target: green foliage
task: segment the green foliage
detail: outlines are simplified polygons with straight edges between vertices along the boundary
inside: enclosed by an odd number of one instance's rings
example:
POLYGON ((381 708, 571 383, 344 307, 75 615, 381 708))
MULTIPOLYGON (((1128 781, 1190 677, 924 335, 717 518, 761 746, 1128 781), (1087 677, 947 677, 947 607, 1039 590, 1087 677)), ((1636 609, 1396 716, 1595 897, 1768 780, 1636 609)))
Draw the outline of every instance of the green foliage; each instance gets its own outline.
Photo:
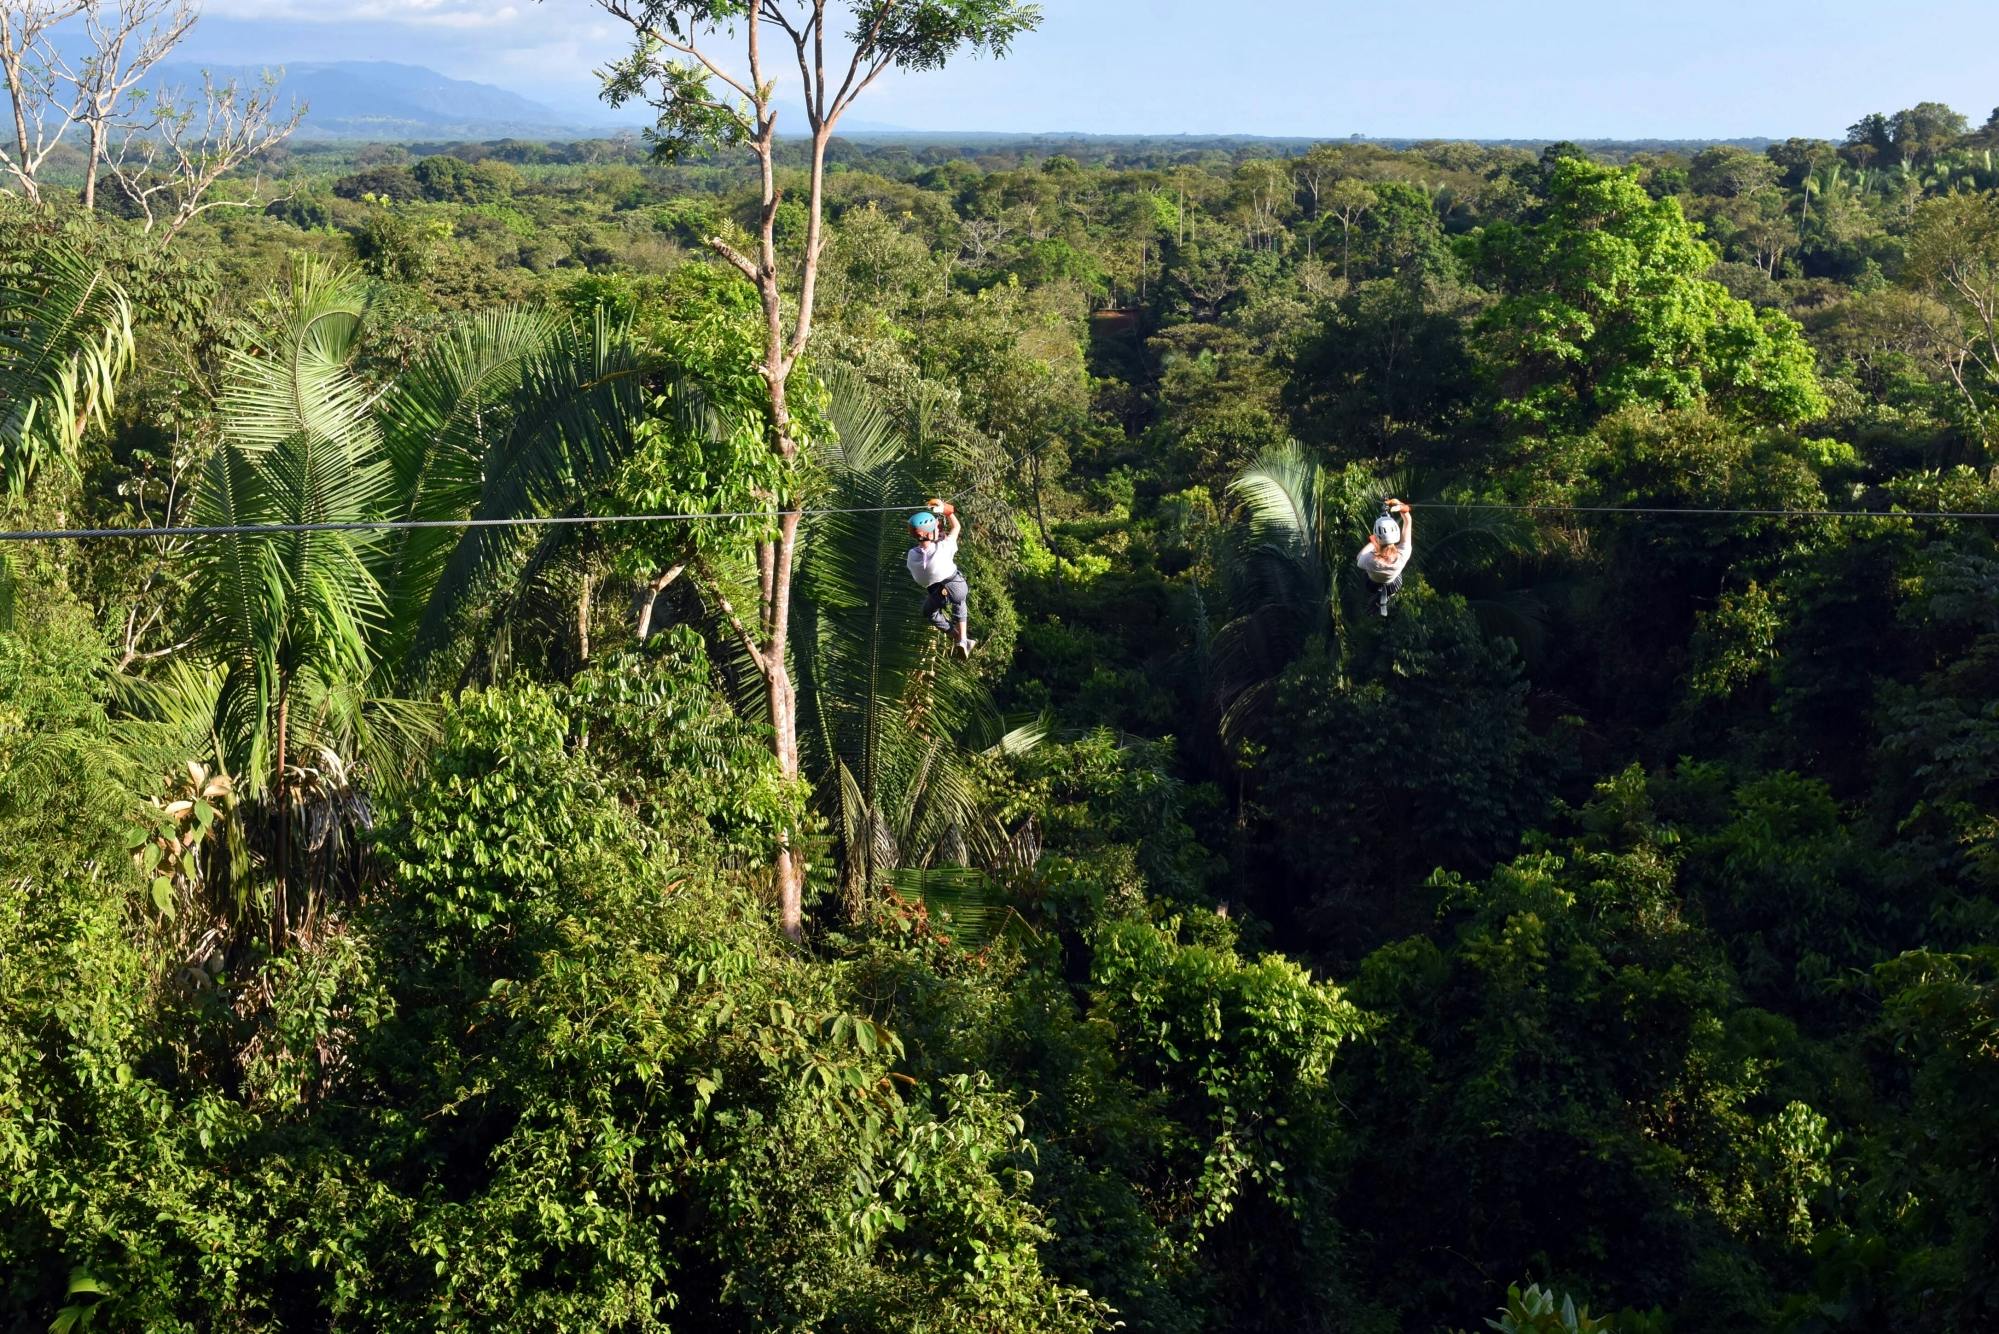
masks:
POLYGON ((1688 680, 1689 692, 1697 699, 1727 699, 1767 672, 1782 621, 1773 595, 1753 582, 1740 594, 1726 594, 1712 612, 1700 614, 1692 649, 1693 661, 1688 680))
POLYGON ((0 485, 18 495, 37 472, 54 465, 72 468, 86 432, 104 425, 114 405, 118 386, 134 360, 134 311, 129 297, 106 271, 58 236, 36 235, 31 221, 9 217, 7 225, 28 232, 27 245, 7 244, 0 253, 0 485))
POLYGON ((1760 1318, 1771 1297, 1738 1268, 1709 1266, 1704 1247, 1741 1245, 1798 1258, 1825 1225, 1836 1137, 1820 1113, 1777 1096, 1775 1071, 1796 1046, 1787 1024, 1736 1004, 1722 951, 1682 903, 1681 853, 1673 828, 1660 823, 1642 776, 1633 771, 1604 785, 1579 819, 1586 833, 1563 848, 1520 857, 1479 888, 1448 880, 1446 908, 1456 911, 1455 943, 1443 951, 1419 938, 1384 948, 1363 965, 1354 998, 1377 1013, 1408 1012, 1427 1037, 1415 1045, 1385 1030, 1362 1083, 1343 1091, 1348 1100, 1441 1082, 1448 1101, 1415 1113, 1391 1094, 1377 1139, 1356 1158, 1367 1181, 1386 1182, 1417 1164, 1373 1165, 1367 1154, 1447 1158, 1462 1187, 1454 1206, 1533 1244, 1516 1249, 1514 1262, 1571 1274, 1590 1268, 1592 1254, 1624 1254, 1627 1262, 1599 1278, 1618 1297, 1720 1323, 1760 1318), (1619 1235, 1633 1227, 1654 1239, 1640 1256, 1619 1235), (1573 1157, 1555 1146, 1589 1144, 1573 1157))
POLYGON ((1516 1285, 1508 1285, 1506 1302, 1497 1319, 1486 1319, 1485 1326, 1505 1334, 1609 1334, 1619 1327, 1613 1321, 1590 1317, 1586 1306, 1579 1311, 1571 1297, 1530 1284, 1524 1291, 1516 1285))
POLYGON ((909 1087, 893 1077, 902 1044, 872 1019, 844 1008, 835 975, 786 958, 751 902, 724 887, 672 881, 646 866, 639 842, 586 759, 566 746, 564 719, 548 695, 530 691, 470 695, 452 715, 439 764, 386 841, 412 891, 387 904, 380 930, 418 997, 375 1046, 386 1107, 437 1109, 382 1121, 388 1158, 444 1174, 477 1162, 471 1192, 401 1191, 392 1212, 404 1218, 368 1262, 371 1281, 343 1309, 371 1323, 408 1320, 409 1284, 458 1317, 525 1327, 547 1321, 664 1325, 666 1316, 773 1327, 949 1328, 968 1321, 996 1328, 1088 1328, 1091 1305, 1045 1280, 1034 1259, 1041 1228, 1020 1198, 1019 1120, 985 1081, 970 1076, 909 1087), (678 1262, 656 1244, 664 1227, 680 1235, 678 1262))
MULTIPOLYGON (((685 387, 677 400, 663 396, 632 427, 630 451, 611 480, 607 501, 619 513, 751 515, 709 522, 665 524, 609 535, 617 565, 631 573, 649 576, 661 569, 743 553, 748 538, 769 534, 773 523, 762 515, 785 481, 787 469, 767 440, 768 392, 760 372, 763 333, 752 290, 717 270, 685 268, 666 283, 657 303, 635 301, 637 325, 655 355, 680 369, 685 387)), ((794 409, 801 438, 819 433, 817 405, 802 375, 794 409)), ((571 299, 594 291, 581 287, 571 299)))
POLYGON ((699 635, 689 626, 674 626, 635 649, 596 663, 569 683, 568 705, 583 732, 579 741, 644 828, 678 865, 757 868, 779 836, 795 834, 803 824, 799 793, 781 780, 762 730, 744 723, 724 700, 699 635))
POLYGON ((1545 216, 1527 225, 1495 224, 1468 244, 1468 260, 1506 293, 1479 321, 1478 355, 1497 392, 1500 414, 1522 428, 1544 431, 1576 430, 1619 408, 1643 404, 1674 408, 1705 402, 1750 420, 1775 424, 1798 423, 1822 414, 1826 406, 1813 372, 1811 353, 1795 323, 1777 312, 1757 312, 1703 276, 1716 259, 1671 199, 1650 199, 1632 174, 1567 157, 1553 164, 1545 216))
POLYGON ((1160 925, 1130 920, 1108 922, 1095 939, 1092 1013, 1116 1031, 1121 1061, 1142 1084, 1170 1090, 1170 1115, 1186 1136, 1164 1146, 1163 1170, 1179 1180, 1189 1199, 1178 1228, 1182 1245, 1196 1245, 1234 1210, 1242 1194, 1254 1186, 1282 1207, 1299 1208, 1299 1195, 1327 1147, 1320 1138, 1329 1069, 1337 1045, 1362 1031, 1360 1014, 1331 987, 1313 983, 1304 969, 1276 955, 1248 964, 1230 949, 1179 941, 1180 921, 1173 918, 1160 925))
MULTIPOLYGON (((421 518, 439 529, 9 548, 0 569, 0 1327, 125 1329, 433 1328, 1288 1331, 1303 1329, 1978 1330, 1994 1324, 1991 1037, 1999 897, 1999 559, 1988 524, 1890 513, 1990 510, 1993 131, 1925 103, 1859 123, 1848 142, 1714 148, 1333 143, 1285 158, 1249 143, 832 141, 812 355, 788 379, 794 465, 772 451, 761 300, 708 242, 754 235, 763 182, 742 155, 649 162, 644 143, 287 146, 300 193, 269 210, 204 214, 164 248, 111 210, 0 208, 0 410, 16 527, 161 524, 199 516, 421 518), (750 624, 772 496, 887 514, 806 517, 789 657, 806 742, 795 782, 771 756, 750 624), (905 507, 941 492, 966 513, 980 657, 938 662, 900 563, 905 507), (1363 616, 1353 555, 1385 489, 1417 501, 1417 572, 1388 617, 1363 616), (781 838, 847 903, 792 944, 771 930, 767 868, 781 838), (1878 519, 1474 510, 1447 499, 1703 510, 1879 509, 1878 519), (731 514, 695 523, 464 530, 462 519, 648 512, 731 514), (293 899, 273 926, 281 828, 293 899)), ((1019 35, 1024 5, 896 5, 872 59, 919 69, 1019 35)), ((723 82, 648 52, 617 76, 661 108, 663 148, 742 134, 723 82)), ((810 142, 776 141, 778 271, 803 255, 810 142)), ((635 6, 732 59, 746 10, 734 4, 635 6)))
POLYGON ((409 172, 428 199, 439 202, 453 202, 475 205, 491 204, 509 199, 521 183, 520 173, 508 163, 486 160, 474 164, 450 155, 436 155, 420 159, 409 172))
POLYGON ((1996 1241, 1993 1206, 1999 1199, 1999 1178, 1994 1172, 1992 1122, 1981 1111, 1994 1091, 1994 1034, 1999 1031, 1999 956, 1985 946, 1964 955, 1918 950, 1881 965, 1875 972, 1884 1003, 1883 1034, 1899 1057, 1913 1068, 1913 1092, 1904 1142, 1921 1187, 1921 1208, 1897 1220, 1891 1210, 1880 1222, 1889 1239, 1899 1233, 1910 1257, 1896 1276, 1902 1302, 1923 1312, 1927 1327, 1973 1330, 1999 1312, 1999 1294, 1990 1263, 1996 1241))
POLYGON ((1966 397, 1978 428, 1989 441, 1991 429, 1984 421, 1999 380, 1999 328, 1995 328, 1994 315, 1999 309, 1999 195, 1989 191, 1924 200, 1917 208, 1908 239, 1907 276, 1945 302, 1954 317, 1945 336, 1945 347, 1955 349, 1961 368, 1956 374, 1957 386, 1966 397))
POLYGON ((1528 727, 1525 683, 1509 644, 1487 640, 1462 601, 1412 587, 1401 595, 1386 630, 1359 645, 1345 685, 1328 687, 1343 675, 1324 647, 1306 651, 1275 682, 1268 723, 1259 732, 1259 817, 1268 827, 1288 910, 1315 912, 1341 943, 1378 940, 1378 933, 1414 924, 1408 886, 1436 866, 1476 868, 1503 854, 1541 811, 1553 778, 1547 754, 1528 727))
MULTIPOLYGON (((644 0, 630 11, 639 40, 630 58, 611 66, 606 76, 606 97, 615 105, 644 99, 658 111, 658 121, 646 132, 655 157, 670 162, 700 147, 738 145, 755 133, 747 111, 714 84, 714 71, 697 60, 662 58, 668 38, 680 52, 691 37, 729 33, 754 10, 740 0, 644 0)), ((1012 0, 925 0, 909 5, 885 4, 878 0, 851 0, 846 6, 856 69, 867 71, 891 67, 907 71, 934 70, 963 50, 1003 56, 1015 37, 1038 26, 1039 8, 1012 0)), ((797 31, 827 38, 820 25, 841 22, 816 10, 787 16, 797 31)), ((817 109, 820 116, 837 109, 848 89, 836 77, 817 109)))

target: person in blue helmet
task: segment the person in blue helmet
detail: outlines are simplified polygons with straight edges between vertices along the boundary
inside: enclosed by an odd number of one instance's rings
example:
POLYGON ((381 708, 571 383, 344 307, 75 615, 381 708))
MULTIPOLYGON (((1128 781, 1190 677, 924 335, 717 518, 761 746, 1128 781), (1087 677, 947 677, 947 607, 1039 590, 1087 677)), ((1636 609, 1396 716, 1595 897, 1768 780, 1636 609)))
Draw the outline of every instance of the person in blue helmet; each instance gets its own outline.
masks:
POLYGON ((925 588, 924 614, 937 629, 954 635, 954 650, 967 659, 976 643, 968 634, 968 587, 956 561, 961 530, 954 505, 940 499, 932 499, 927 509, 911 516, 908 522, 915 541, 905 560, 913 581, 925 588))

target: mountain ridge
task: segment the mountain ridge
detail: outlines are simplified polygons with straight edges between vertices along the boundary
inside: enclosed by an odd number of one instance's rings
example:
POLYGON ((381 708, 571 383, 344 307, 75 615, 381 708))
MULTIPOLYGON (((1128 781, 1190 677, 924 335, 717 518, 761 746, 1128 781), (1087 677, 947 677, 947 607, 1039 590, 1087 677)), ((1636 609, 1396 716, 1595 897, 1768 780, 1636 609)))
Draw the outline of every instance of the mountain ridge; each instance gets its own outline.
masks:
POLYGON ((605 132, 636 127, 638 120, 609 113, 593 121, 495 85, 454 78, 423 66, 387 61, 301 61, 263 65, 220 65, 176 63, 161 66, 146 82, 150 88, 198 89, 204 70, 219 83, 257 84, 268 70, 280 77, 279 108, 286 111, 295 101, 307 107, 297 135, 307 139, 391 139, 519 137, 605 132))
MULTIPOLYGON (((306 104, 306 114, 296 134, 302 139, 417 140, 564 137, 599 135, 642 128, 650 118, 641 110, 625 111, 608 107, 557 107, 497 85, 451 77, 425 66, 389 61, 278 61, 267 65, 176 62, 158 67, 145 83, 151 91, 199 89, 204 71, 218 83, 258 84, 268 70, 280 76, 279 111, 284 115, 294 101, 306 104)), ((802 106, 779 102, 779 123, 788 137, 806 123, 802 106)), ((850 132, 860 134, 915 133, 895 126, 855 118, 850 132)))

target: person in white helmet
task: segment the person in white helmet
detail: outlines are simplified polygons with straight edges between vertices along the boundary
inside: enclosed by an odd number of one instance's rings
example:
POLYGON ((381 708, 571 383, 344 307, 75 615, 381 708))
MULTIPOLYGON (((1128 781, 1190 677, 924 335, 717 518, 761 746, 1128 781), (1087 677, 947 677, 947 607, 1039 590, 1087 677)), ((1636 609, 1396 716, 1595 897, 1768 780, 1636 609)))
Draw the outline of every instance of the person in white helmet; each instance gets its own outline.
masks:
POLYGON ((1391 497, 1383 503, 1384 513, 1377 520, 1367 542, 1359 551, 1356 562, 1379 592, 1379 608, 1385 616, 1389 600, 1401 590, 1403 579, 1413 556, 1413 516, 1410 506, 1391 497))
POLYGON ((977 642, 968 635, 968 587, 955 561, 961 530, 954 504, 933 498, 927 509, 911 516, 908 522, 916 543, 906 555, 906 566, 913 580, 927 591, 923 612, 937 629, 954 635, 954 650, 962 657, 969 657, 977 642))

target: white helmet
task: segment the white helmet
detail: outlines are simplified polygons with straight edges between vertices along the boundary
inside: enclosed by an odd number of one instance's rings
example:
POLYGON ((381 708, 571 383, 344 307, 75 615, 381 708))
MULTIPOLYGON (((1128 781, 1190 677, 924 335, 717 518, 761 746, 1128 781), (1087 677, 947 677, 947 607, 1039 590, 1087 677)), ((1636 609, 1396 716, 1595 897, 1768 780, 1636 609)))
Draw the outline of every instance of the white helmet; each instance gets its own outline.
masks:
POLYGON ((1399 543, 1402 537, 1402 527, 1395 518, 1383 514, 1374 524, 1374 535, 1384 545, 1393 546, 1399 543))

